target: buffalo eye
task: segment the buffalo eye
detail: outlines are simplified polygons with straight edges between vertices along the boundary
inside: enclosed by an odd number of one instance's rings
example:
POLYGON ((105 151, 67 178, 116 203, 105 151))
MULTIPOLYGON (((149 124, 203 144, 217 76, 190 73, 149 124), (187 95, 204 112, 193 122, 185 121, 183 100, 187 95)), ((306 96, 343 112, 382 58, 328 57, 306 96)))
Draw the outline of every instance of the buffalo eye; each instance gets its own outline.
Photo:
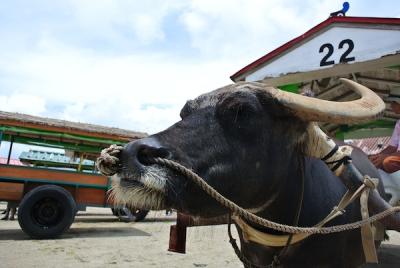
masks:
POLYGON ((216 111, 216 116, 224 128, 236 130, 247 133, 253 131, 257 128, 257 123, 262 113, 262 108, 256 96, 250 93, 246 92, 236 92, 231 94, 222 100, 217 104, 216 111))

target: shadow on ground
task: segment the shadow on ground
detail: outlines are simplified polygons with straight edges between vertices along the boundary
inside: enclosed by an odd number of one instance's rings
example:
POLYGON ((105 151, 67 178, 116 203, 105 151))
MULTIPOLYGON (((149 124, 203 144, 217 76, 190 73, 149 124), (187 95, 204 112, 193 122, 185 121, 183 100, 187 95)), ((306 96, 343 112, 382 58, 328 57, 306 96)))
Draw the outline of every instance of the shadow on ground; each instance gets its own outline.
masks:
POLYGON ((119 222, 119 219, 116 217, 96 217, 90 216, 92 217, 86 217, 86 215, 84 216, 76 216, 74 220, 74 223, 104 223, 119 222))
POLYGON ((400 245, 382 245, 379 250, 378 252, 380 265, 379 267, 400 267, 400 245), (388 265, 386 266, 381 266, 383 265, 388 265))
MULTIPOLYGON (((84 238, 97 237, 117 237, 140 236, 151 236, 151 234, 135 228, 129 227, 94 227, 90 228, 72 228, 58 238, 59 239, 84 238)), ((5 240, 32 240, 29 236, 24 233, 21 229, 8 229, 4 230, 0 230, 0 241, 5 240)))
MULTIPOLYGON (((102 215, 100 216, 96 216, 90 215, 89 217, 86 213, 85 215, 77 215, 75 218, 74 222, 77 223, 100 223, 102 222, 105 223, 125 221, 119 219, 115 216, 106 216, 102 215)), ((161 218, 159 217, 155 217, 147 216, 146 218, 140 221, 141 222, 146 222, 150 223, 155 222, 162 222, 173 223, 176 221, 176 217, 170 217, 166 216, 161 218)))
POLYGON ((360 267, 365 268, 395 268, 400 267, 400 245, 392 245, 384 244, 386 245, 381 245, 381 246, 378 251, 378 256, 379 264, 366 264, 360 267))
POLYGON ((151 236, 151 234, 135 228, 131 227, 91 227, 89 228, 71 228, 67 233, 63 234, 61 238, 65 238, 86 237, 116 237, 139 236, 151 236))

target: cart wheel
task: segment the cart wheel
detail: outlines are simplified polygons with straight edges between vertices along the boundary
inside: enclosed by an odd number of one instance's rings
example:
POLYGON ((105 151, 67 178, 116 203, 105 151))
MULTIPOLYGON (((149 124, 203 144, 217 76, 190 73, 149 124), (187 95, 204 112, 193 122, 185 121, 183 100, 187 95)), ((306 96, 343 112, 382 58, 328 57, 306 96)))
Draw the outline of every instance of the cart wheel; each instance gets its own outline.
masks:
POLYGON ((143 220, 147 215, 149 211, 147 210, 140 209, 134 208, 126 208, 127 213, 132 221, 138 222, 143 220))
POLYGON ((54 185, 43 185, 32 190, 25 195, 21 201, 18 213, 18 221, 23 231, 33 238, 41 239, 54 238, 60 235, 68 229, 74 220, 76 212, 76 204, 70 193, 62 187, 54 185))
POLYGON ((118 208, 116 208, 112 207, 111 210, 113 215, 118 217, 118 208))
POLYGON ((121 221, 128 222, 137 222, 143 220, 147 215, 149 211, 147 210, 133 208, 129 208, 125 206, 121 207, 115 207, 111 209, 113 213, 113 215, 117 216, 121 221))

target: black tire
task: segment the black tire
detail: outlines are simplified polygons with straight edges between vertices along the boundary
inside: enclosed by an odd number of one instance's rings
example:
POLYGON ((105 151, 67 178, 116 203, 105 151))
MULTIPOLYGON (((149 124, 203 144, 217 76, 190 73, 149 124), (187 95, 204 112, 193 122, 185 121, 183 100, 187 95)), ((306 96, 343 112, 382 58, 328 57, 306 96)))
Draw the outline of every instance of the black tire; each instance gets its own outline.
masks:
POLYGON ((128 211, 129 211, 131 215, 129 215, 131 220, 137 222, 142 221, 147 215, 149 211, 149 210, 138 209, 134 208, 129 208, 128 211))
POLYGON ((55 238, 65 232, 70 227, 74 220, 77 209, 76 208, 76 204, 70 193, 62 187, 54 185, 44 185, 33 189, 24 196, 20 204, 18 212, 18 222, 23 231, 32 238, 41 239, 55 238))
POLYGON ((118 208, 113 208, 112 206, 111 210, 113 215, 118 217, 118 208))
POLYGON ((149 211, 149 210, 138 209, 134 208, 129 208, 125 206, 121 207, 117 207, 111 208, 113 215, 117 216, 121 221, 130 222, 137 222, 143 220, 147 215, 149 211))

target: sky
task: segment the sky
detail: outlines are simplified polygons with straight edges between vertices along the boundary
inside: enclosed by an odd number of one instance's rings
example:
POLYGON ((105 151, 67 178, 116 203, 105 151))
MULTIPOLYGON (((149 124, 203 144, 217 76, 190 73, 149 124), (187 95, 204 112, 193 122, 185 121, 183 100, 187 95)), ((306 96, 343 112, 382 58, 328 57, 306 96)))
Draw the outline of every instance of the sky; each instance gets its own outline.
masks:
MULTIPOLYGON (((0 0, 0 110, 103 125, 145 132, 151 134, 162 130, 179 120, 179 111, 187 100, 230 83, 229 76, 253 61, 286 42, 298 36, 327 18, 331 12, 341 9, 343 1, 327 0, 314 1, 274 0, 130 0, 66 0, 62 1, 42 0, 10 1, 0 0)), ((358 0, 350 2, 349 16, 400 17, 400 0, 379 1, 358 0)))

